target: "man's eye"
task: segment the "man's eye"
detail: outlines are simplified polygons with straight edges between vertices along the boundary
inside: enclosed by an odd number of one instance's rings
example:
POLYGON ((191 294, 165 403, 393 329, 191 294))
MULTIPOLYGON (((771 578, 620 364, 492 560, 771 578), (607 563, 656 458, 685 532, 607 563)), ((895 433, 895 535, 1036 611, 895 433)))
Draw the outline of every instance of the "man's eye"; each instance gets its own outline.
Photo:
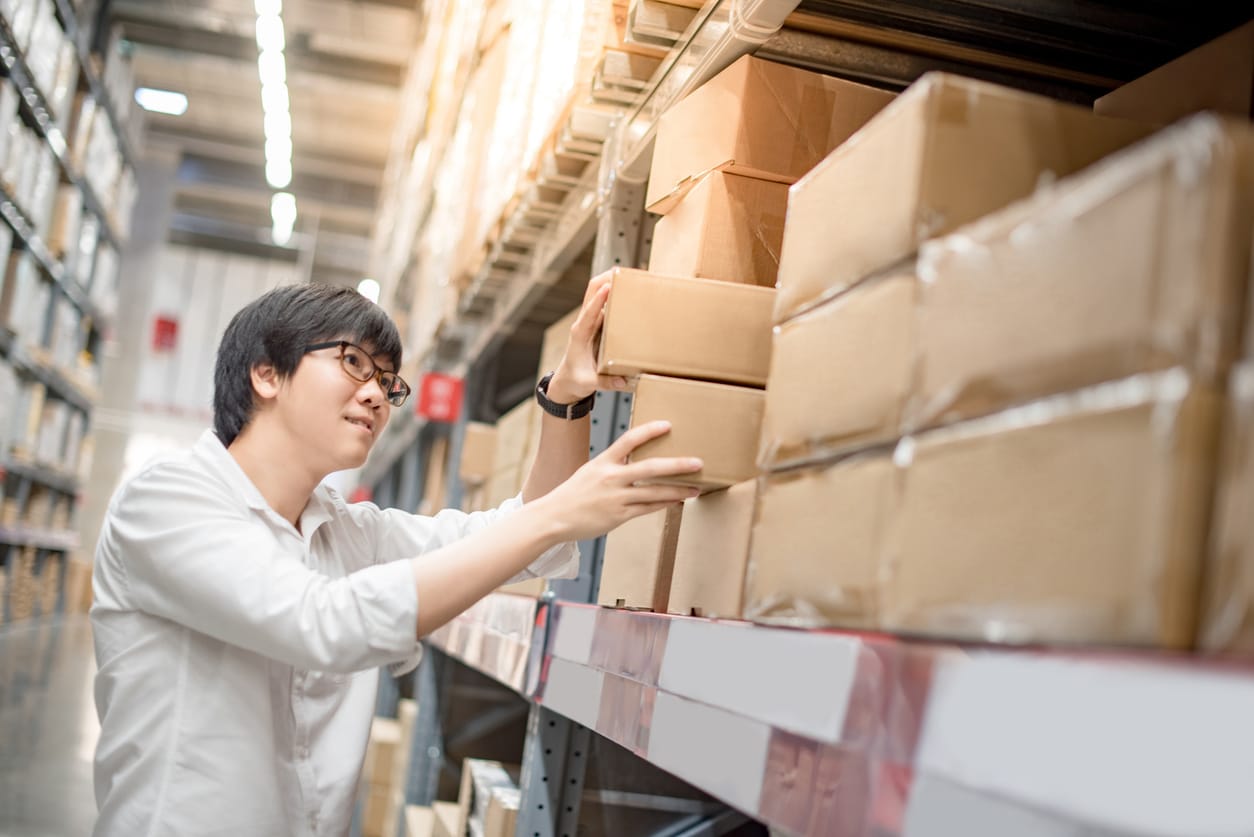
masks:
POLYGON ((346 352, 344 356, 344 361, 349 364, 356 367, 362 366, 363 362, 361 357, 355 353, 351 352, 346 352))

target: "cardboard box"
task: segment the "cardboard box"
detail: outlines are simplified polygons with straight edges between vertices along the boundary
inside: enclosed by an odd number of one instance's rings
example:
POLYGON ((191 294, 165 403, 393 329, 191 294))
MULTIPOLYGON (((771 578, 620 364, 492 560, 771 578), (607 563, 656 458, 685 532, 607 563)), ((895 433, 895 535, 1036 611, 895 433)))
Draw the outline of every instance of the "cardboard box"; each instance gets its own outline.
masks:
POLYGON ((392 767, 396 758, 396 751, 401 742, 401 732, 399 722, 394 719, 375 717, 372 721, 361 779, 365 784, 386 786, 391 783, 392 767))
POLYGON ((464 837, 465 830, 459 831, 459 809, 457 804, 438 801, 433 803, 434 826, 433 837, 464 837))
POLYGON ((630 520, 608 533, 606 539, 598 597, 599 604, 615 607, 641 608, 661 612, 666 612, 670 592, 676 545, 680 530, 683 508, 680 503, 670 508, 646 514, 630 520))
POLYGON ((615 268, 604 318, 598 358, 598 370, 601 374, 633 377, 642 373, 650 373, 761 386, 766 382, 770 362, 772 289, 722 282, 657 275, 640 270, 615 268))
POLYGON ((501 416, 496 423, 496 446, 493 459, 494 469, 498 473, 519 470, 525 477, 538 447, 540 428, 540 409, 533 397, 529 396, 501 416))
POLYGON ((888 547, 881 560, 884 575, 883 624, 887 629, 950 639, 1015 643, 1071 643, 1187 647, 1192 643, 1214 472, 1219 396, 1178 369, 1126 379, 902 441, 895 458, 904 471, 888 547))
POLYGON ((536 377, 537 381, 546 374, 555 370, 563 358, 569 341, 571 327, 577 318, 582 306, 579 306, 565 315, 546 329, 543 337, 540 357, 536 377))
POLYGON ((397 721, 399 729, 399 742, 394 752, 391 773, 392 780, 389 787, 385 809, 382 832, 385 837, 392 837, 397 834, 404 815, 405 799, 405 789, 408 778, 414 731, 418 709, 417 702, 411 698, 399 698, 397 710, 397 721))
POLYGON ((1093 111, 1100 114, 1166 124, 1198 111, 1211 111, 1247 119, 1254 115, 1254 20, 1201 46, 1096 100, 1093 111))
POLYGON ((908 430, 994 412, 1029 400, 1151 370, 1184 364, 1203 384, 1221 386, 1240 348, 1242 309, 1254 234, 1254 126, 1196 116, 947 238, 924 245, 919 257, 920 291, 917 322, 918 386, 907 411, 908 430))
POLYGON ((648 270, 659 274, 721 280, 774 288, 784 230, 789 188, 784 184, 716 171, 704 176, 675 208, 655 224, 648 270))
POLYGON ((491 760, 468 758, 463 760, 458 802, 454 809, 456 834, 465 835, 471 819, 476 819, 482 824, 491 793, 498 788, 517 790, 519 767, 491 760))
POLYGON ((515 788, 508 789, 494 788, 489 799, 483 821, 483 837, 514 837, 521 799, 520 791, 515 788))
POLYGON ((462 443, 459 467, 459 479, 466 485, 477 485, 486 482, 493 472, 494 468, 497 440, 497 431, 496 426, 481 422, 468 422, 465 427, 462 443))
POLYGON ((896 439, 910 386, 914 360, 914 308, 919 286, 913 268, 864 281, 833 300, 776 327, 770 376, 766 392, 758 463, 765 471, 824 457, 843 450, 896 439))
POLYGON ((520 595, 535 598, 543 596, 547 589, 547 578, 531 578, 503 585, 496 592, 520 595))
POLYGON ((1233 370, 1225 417, 1212 530, 1209 545, 1197 647, 1206 652, 1247 656, 1254 655, 1254 525, 1250 514, 1254 504, 1254 362, 1247 361, 1233 370))
POLYGON ((924 240, 949 232, 1031 193, 1043 180, 1069 174, 1151 133, 1153 127, 1096 116, 1086 108, 979 81, 940 73, 925 74, 849 142, 834 151, 791 189, 777 290, 776 322, 781 322, 813 303, 911 255, 924 240))
POLYGON ((639 379, 632 403, 631 427, 657 420, 668 420, 671 424, 671 431, 638 447, 629 458, 633 461, 654 457, 697 457, 703 461, 703 469, 694 473, 661 481, 694 486, 709 490, 726 487, 753 477, 757 474, 755 463, 764 399, 763 390, 643 374, 639 379))
POLYGON ((663 114, 659 120, 646 200, 648 210, 665 215, 704 174, 717 169, 761 179, 794 183, 894 98, 889 92, 744 55, 663 114))
POLYGON ((666 609, 672 613, 710 617, 737 618, 741 611, 744 580, 757 488, 757 480, 748 480, 721 491, 709 493, 685 502, 676 546, 669 600, 666 609))
POLYGON ((878 621, 879 559, 895 471, 888 451, 860 455, 796 471, 767 475, 762 480, 752 532, 744 596, 743 616, 754 621, 807 627, 834 626, 854 628, 873 628, 878 621))
POLYGON ((435 829, 435 813, 433 808, 427 806, 407 805, 404 810, 404 818, 406 825, 405 837, 433 837, 435 829))

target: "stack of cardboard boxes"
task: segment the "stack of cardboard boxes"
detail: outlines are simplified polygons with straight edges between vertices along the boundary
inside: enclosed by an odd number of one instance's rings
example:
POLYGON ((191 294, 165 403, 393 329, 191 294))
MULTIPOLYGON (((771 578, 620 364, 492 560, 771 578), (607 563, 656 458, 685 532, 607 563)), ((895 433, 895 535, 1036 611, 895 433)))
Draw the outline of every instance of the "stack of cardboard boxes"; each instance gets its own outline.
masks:
POLYGON ((488 837, 512 837, 515 832, 520 800, 518 785, 519 769, 517 765, 506 765, 495 761, 479 759, 464 759, 462 766, 462 779, 457 803, 436 801, 431 807, 411 805, 405 808, 406 837, 462 837, 472 834, 488 837))
MULTIPOLYGON (((664 216, 656 225, 648 270, 614 269, 600 347, 600 372, 635 379, 630 426, 661 418, 671 421, 672 432, 639 448, 634 457, 693 455, 704 460, 703 470, 684 481, 710 493, 710 499, 636 519, 612 532, 607 540, 599 597, 602 604, 659 610, 735 614, 734 589, 711 598, 684 577, 676 589, 673 578, 689 571, 694 554, 682 562, 677 551, 685 515, 716 518, 706 525, 721 532, 721 520, 751 498, 755 451, 769 361, 771 318, 788 186, 892 99, 891 93, 744 56, 661 118, 646 198, 647 209, 664 216)), ((696 562, 702 572, 711 566, 709 557, 696 562)), ((721 578, 728 574, 724 566, 711 569, 721 578)), ((692 544, 707 557, 709 545, 692 544)))

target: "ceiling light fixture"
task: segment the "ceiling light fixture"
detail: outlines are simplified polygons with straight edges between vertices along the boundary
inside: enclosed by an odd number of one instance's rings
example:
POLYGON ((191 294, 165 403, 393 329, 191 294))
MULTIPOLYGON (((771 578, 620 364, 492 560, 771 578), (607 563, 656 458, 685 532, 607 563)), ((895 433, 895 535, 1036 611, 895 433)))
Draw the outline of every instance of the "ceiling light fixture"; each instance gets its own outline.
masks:
MULTIPOLYGON (((265 176, 270 187, 277 190, 287 189, 292 179, 292 122, 290 114, 291 103, 288 87, 284 52, 286 41, 282 17, 282 0, 253 0, 257 15, 256 40, 259 50, 257 61, 263 111, 263 126, 265 138, 265 176)), ((291 193, 279 191, 272 196, 271 207, 272 226, 271 237, 275 244, 285 247, 291 239, 297 215, 295 198, 291 193)))
POLYGON ((375 279, 369 278, 364 278, 359 283, 356 290, 364 297, 377 304, 380 292, 380 285, 375 279))
POLYGON ((188 105, 187 95, 172 91, 140 87, 135 90, 134 99, 139 106, 147 111, 176 116, 181 116, 186 112, 188 105))

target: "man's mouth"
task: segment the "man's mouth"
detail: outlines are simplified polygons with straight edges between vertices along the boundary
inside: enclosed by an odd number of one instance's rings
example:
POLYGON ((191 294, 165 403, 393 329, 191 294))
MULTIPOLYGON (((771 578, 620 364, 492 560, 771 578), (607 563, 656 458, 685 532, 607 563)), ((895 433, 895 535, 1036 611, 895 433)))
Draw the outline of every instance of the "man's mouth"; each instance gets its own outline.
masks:
POLYGON ((373 424, 369 421, 365 419, 355 418, 350 417, 346 419, 348 422, 364 428, 369 432, 373 433, 373 424))

